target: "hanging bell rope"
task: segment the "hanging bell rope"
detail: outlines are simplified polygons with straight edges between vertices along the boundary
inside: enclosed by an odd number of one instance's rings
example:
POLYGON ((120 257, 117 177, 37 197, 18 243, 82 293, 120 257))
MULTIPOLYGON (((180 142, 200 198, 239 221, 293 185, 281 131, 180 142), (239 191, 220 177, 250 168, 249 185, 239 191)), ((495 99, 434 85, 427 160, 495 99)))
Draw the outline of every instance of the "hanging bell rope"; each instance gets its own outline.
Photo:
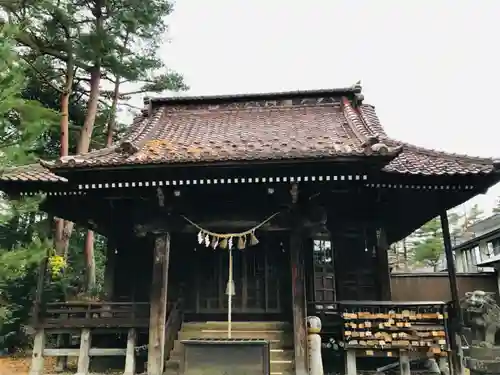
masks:
POLYGON ((259 242, 254 232, 259 229, 282 212, 276 212, 254 227, 242 232, 236 233, 218 233, 207 230, 183 215, 181 217, 199 230, 197 237, 199 244, 203 244, 207 247, 211 247, 215 249, 218 247, 224 249, 231 249, 235 246, 240 250, 244 249, 248 246, 252 246, 257 245, 259 242))

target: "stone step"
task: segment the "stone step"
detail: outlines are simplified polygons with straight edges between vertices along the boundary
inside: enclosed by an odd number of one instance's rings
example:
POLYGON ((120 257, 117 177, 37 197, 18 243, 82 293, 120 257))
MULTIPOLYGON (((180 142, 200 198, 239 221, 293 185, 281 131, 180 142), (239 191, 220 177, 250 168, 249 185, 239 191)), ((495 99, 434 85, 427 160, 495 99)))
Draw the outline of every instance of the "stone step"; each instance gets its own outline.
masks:
MULTIPOLYGON (((231 330, 231 338, 238 339, 255 339, 278 340, 293 341, 293 334, 289 332, 283 331, 269 331, 231 330)), ((211 330, 207 330, 185 331, 183 330, 179 332, 178 337, 179 340, 184 340, 200 338, 213 338, 224 339, 228 337, 228 334, 226 330, 211 330)))
MULTIPOLYGON (((270 352, 270 358, 271 360, 280 361, 289 361, 293 360, 294 356, 294 352, 293 349, 271 349, 270 352)), ((174 344, 174 348, 171 353, 169 359, 176 360, 181 360, 183 355, 183 352, 181 346, 177 346, 177 349, 174 344)))
MULTIPOLYGON (((252 321, 248 322, 232 322, 232 330, 249 330, 264 331, 269 330, 273 331, 278 330, 284 331, 293 329, 293 327, 290 323, 277 321, 252 321)), ((191 330, 214 329, 218 330, 223 329, 227 329, 227 322, 223 321, 207 321, 205 322, 184 322, 182 326, 182 330, 191 330)))
MULTIPOLYGON (((279 370, 275 371, 270 371, 270 375, 295 375, 295 372, 293 368, 291 370, 287 371, 283 371, 279 370)), ((178 369, 166 368, 163 374, 164 375, 180 375, 180 369, 178 369)))
MULTIPOLYGON (((270 347, 271 375, 290 375, 294 374, 293 353, 293 329, 291 323, 276 321, 253 321, 249 322, 232 322, 231 338, 238 339, 262 339, 270 341, 270 347)), ((164 375, 178 375, 183 354, 182 340, 201 338, 208 339, 223 339, 227 338, 227 322, 221 321, 209 321, 205 322, 184 322, 178 334, 178 337, 166 363, 166 370, 164 375)))

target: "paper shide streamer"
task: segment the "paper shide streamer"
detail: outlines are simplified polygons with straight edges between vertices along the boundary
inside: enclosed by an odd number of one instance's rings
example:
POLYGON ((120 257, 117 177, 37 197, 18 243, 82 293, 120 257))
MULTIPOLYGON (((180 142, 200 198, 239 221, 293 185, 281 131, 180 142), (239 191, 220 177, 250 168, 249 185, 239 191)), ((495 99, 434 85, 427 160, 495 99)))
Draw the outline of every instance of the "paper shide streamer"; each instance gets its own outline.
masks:
POLYGON ((281 212, 276 212, 257 225, 245 231, 237 233, 218 233, 207 230, 186 217, 182 216, 185 220, 198 229, 197 239, 199 244, 203 244, 208 248, 210 247, 214 249, 218 248, 231 250, 235 247, 240 250, 242 250, 248 247, 257 245, 259 242, 255 232, 264 225, 277 216, 281 212))

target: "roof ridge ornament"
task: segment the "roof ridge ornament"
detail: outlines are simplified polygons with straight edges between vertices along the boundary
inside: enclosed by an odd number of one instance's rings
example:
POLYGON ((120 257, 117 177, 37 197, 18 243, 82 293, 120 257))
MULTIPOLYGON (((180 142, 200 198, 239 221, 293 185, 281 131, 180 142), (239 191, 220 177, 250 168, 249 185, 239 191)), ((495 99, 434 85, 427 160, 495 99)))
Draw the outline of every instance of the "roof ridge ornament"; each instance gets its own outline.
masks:
POLYGON ((132 142, 130 141, 124 141, 120 143, 120 144, 115 150, 116 152, 130 156, 138 152, 139 151, 139 147, 132 142))
POLYGON ((369 155, 375 153, 382 155, 395 154, 397 155, 403 149, 402 145, 392 147, 383 142, 380 141, 381 136, 378 134, 367 137, 367 138, 363 143, 362 141, 361 147, 364 149, 365 153, 369 155))
POLYGON ((353 90, 354 94, 354 96, 352 101, 352 105, 355 109, 363 104, 364 96, 362 93, 362 87, 361 80, 358 80, 356 83, 351 86, 353 90))
POLYGON ((495 171, 500 171, 500 158, 493 158, 492 160, 493 166, 495 171))

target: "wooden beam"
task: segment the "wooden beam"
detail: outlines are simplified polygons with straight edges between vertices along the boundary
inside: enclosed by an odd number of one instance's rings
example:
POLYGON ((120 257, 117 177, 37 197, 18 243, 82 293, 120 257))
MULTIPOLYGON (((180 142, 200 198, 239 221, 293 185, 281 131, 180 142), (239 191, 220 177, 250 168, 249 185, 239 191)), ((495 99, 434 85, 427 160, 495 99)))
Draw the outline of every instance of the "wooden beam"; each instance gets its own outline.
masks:
MULTIPOLYGON (((127 352, 125 348, 90 348, 88 354, 90 357, 99 356, 125 356, 127 352)), ((44 350, 44 356, 51 357, 49 356, 64 357, 70 356, 74 357, 78 357, 80 352, 80 348, 48 348, 44 350)), ((134 330, 133 328, 129 330, 134 330)))
POLYGON ((148 357, 147 371, 149 375, 162 375, 164 366, 165 328, 167 312, 167 297, 168 275, 170 248, 170 234, 166 233, 155 236, 154 251, 150 305, 150 319, 149 334, 148 357))
MULTIPOLYGON (((262 213, 258 215, 227 215, 219 212, 209 217, 199 218, 193 216, 188 218, 201 227, 215 232, 219 231, 222 233, 232 230, 241 231, 247 230, 258 225, 269 216, 272 212, 262 213)), ((149 233, 154 234, 159 234, 174 231, 180 233, 196 233, 200 230, 191 224, 179 215, 171 214, 166 219, 164 215, 153 217, 149 217, 143 221, 139 219, 135 221, 134 230, 137 236, 144 236, 149 233)), ((290 231, 293 227, 291 213, 285 210, 261 227, 260 230, 265 231, 290 231)), ((326 221, 325 217, 317 214, 317 211, 310 211, 307 216, 301 216, 300 221, 303 228, 308 229, 313 229, 323 226, 326 221)))
POLYGON ((295 360, 295 375, 303 375, 308 373, 306 345, 307 340, 306 325, 306 306, 305 283, 305 267, 303 245, 303 228, 299 224, 291 231, 290 240, 290 253, 292 281, 292 303, 293 317, 295 360))

